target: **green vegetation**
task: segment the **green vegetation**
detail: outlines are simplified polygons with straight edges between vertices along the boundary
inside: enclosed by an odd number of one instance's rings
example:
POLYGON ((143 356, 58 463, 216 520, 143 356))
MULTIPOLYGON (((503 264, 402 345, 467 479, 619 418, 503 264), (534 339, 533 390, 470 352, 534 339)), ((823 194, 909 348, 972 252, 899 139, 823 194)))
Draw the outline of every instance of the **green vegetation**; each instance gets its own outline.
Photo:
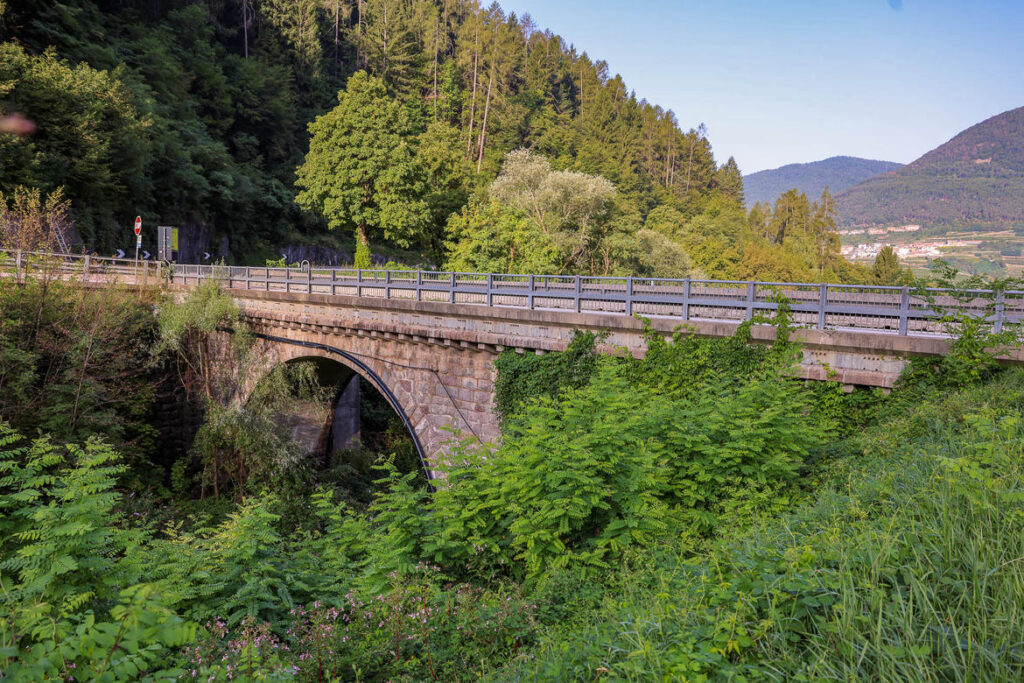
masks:
POLYGON ((1016 228, 1024 223, 1024 139, 1024 107, 1005 112, 969 128, 912 163, 891 173, 869 179, 839 194, 837 206, 841 225, 889 225, 920 224, 927 227, 999 229, 1016 228))
MULTIPOLYGON (((379 397, 362 403, 366 439, 336 453, 306 453, 283 426, 282 416, 331 406, 343 376, 305 361, 272 370, 237 306, 214 281, 179 299, 140 289, 80 289, 44 272, 22 284, 0 279, 0 676, 15 681, 197 678, 207 680, 822 680, 1013 680, 1023 677, 1024 371, 1000 367, 994 354, 1020 343, 1018 327, 994 330, 915 284, 956 340, 944 358, 913 362, 893 394, 798 380, 792 317, 782 298, 774 318, 742 323, 732 338, 703 340, 684 327, 667 336, 648 327, 644 359, 601 355, 602 336, 579 333, 565 352, 536 356, 505 351, 496 361, 501 444, 481 444, 456 431, 431 490, 403 425, 379 397), (166 414, 195 417, 195 425, 171 424, 183 446, 170 447, 166 414), (775 324, 774 344, 753 343, 752 325, 775 324)), ((24 111, 40 126, 33 136, 0 135, 0 247, 51 248, 54 228, 76 227, 91 248, 113 247, 131 215, 179 224, 261 262, 283 241, 320 240, 352 250, 360 267, 386 255, 463 270, 912 284, 890 249, 870 268, 849 265, 839 253, 836 203, 826 188, 814 202, 796 188, 748 211, 738 164, 715 162, 702 126, 683 132, 672 114, 635 97, 618 76, 526 18, 456 0, 165 0, 72 0, 44 4, 0 1, 0 89, 3 111, 24 111)), ((981 282, 941 266, 931 279, 990 316, 1011 281, 997 281, 989 298, 967 291, 981 282)), ((1013 159, 994 148, 990 167, 1017 172, 1013 159)))
POLYGON ((89 249, 110 250, 120 245, 135 214, 143 214, 147 224, 180 225, 184 238, 203 242, 228 260, 259 262, 290 242, 320 242, 352 250, 359 229, 386 255, 408 247, 437 266, 445 259, 445 224, 496 176, 505 153, 525 147, 550 159, 553 169, 599 175, 617 187, 634 232, 652 207, 668 204, 692 218, 718 195, 737 195, 739 176, 734 163, 718 167, 702 128, 681 129, 672 113, 636 98, 604 62, 595 60, 523 17, 463 0, 241 0, 172 0, 168 2, 69 0, 44 4, 11 0, 0 5, 0 110, 25 114, 38 125, 34 135, 1 135, 0 188, 26 186, 50 192, 64 186, 75 226, 89 249), (346 140, 345 127, 355 122, 360 135, 346 140), (325 226, 341 228, 343 235, 331 237, 325 226))
MULTIPOLYGON (((287 245, 317 243, 365 268, 391 260, 469 271, 844 281, 870 281, 868 271, 847 265, 837 250, 835 207, 827 192, 813 205, 800 192, 788 193, 773 207, 759 203, 746 215, 743 180, 736 160, 716 163, 703 126, 682 130, 673 113, 636 98, 610 69, 516 14, 459 0, 322 0, 238 2, 183 0, 159 3, 67 0, 46 6, 13 0, 0 13, 2 110, 24 112, 39 125, 33 135, 4 134, 0 187, 9 188, 2 203, 22 213, 23 197, 40 192, 61 208, 46 225, 78 230, 86 249, 114 250, 136 213, 153 223, 178 225, 192 259, 204 248, 229 261, 263 263, 287 245)), ((6 235, 18 221, 4 213, 0 231, 5 246, 29 242, 6 235)))
MULTIPOLYGON (((159 353, 129 347, 120 373, 91 375, 89 362, 69 351, 69 372, 30 376, 24 369, 54 363, 15 334, 0 359, 0 375, 27 397, 59 395, 67 377, 86 376, 97 397, 110 390, 146 392, 120 383, 125 369, 137 366, 173 377, 205 406, 205 419, 188 454, 149 457, 122 421, 51 425, 5 401, 0 445, 0 665, 11 680, 76 677, 113 681, 186 675, 215 680, 440 680, 721 678, 1016 678, 1023 672, 1020 537, 1024 393, 1019 370, 998 370, 991 355, 1016 340, 1014 329, 996 336, 968 320, 947 320, 961 334, 946 359, 914 365, 892 395, 795 380, 790 369, 798 354, 784 300, 774 320, 746 322, 731 339, 701 339, 680 328, 669 340, 650 329, 643 360, 598 355, 599 337, 580 334, 565 353, 500 356, 497 400, 504 419, 501 445, 483 446, 457 433, 435 492, 407 465, 416 456, 380 413, 377 442, 321 463, 284 437, 272 416, 288 402, 329 400, 310 365, 288 366, 260 381, 248 402, 236 401, 259 350, 227 298, 212 285, 175 304, 129 294, 108 315, 147 322, 159 353), (749 328, 764 321, 778 326, 774 345, 753 345, 749 328), (230 339, 212 331, 234 326, 230 339)), ((44 280, 4 288, 6 334, 39 319, 40 339, 79 338, 67 297, 78 291, 82 306, 118 299, 44 280)))

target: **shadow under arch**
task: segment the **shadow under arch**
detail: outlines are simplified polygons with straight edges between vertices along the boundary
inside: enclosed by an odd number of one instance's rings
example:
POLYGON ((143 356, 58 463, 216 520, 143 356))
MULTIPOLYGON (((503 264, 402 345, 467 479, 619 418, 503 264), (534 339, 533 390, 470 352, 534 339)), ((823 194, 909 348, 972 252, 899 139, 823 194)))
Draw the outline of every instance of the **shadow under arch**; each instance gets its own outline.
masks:
POLYGON ((422 444, 406 413, 397 398, 383 380, 365 363, 356 356, 334 346, 313 342, 292 339, 259 333, 255 333, 253 337, 276 343, 315 349, 344 359, 343 365, 347 365, 369 382, 378 390, 402 421, 413 442, 420 464, 426 476, 428 489, 432 492, 436 489, 432 482, 434 478, 433 473, 427 462, 422 444))

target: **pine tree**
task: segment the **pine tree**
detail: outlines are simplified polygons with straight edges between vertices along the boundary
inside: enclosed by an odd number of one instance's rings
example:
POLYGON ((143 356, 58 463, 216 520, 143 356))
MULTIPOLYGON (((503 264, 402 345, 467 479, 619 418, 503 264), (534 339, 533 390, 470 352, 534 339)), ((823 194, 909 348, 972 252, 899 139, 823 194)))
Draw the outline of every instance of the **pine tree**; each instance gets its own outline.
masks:
POLYGON ((743 206, 745 202, 744 193, 744 186, 742 176, 734 157, 730 157, 727 162, 716 171, 714 181, 714 187, 718 190, 725 196, 739 205, 743 206))
POLYGON ((901 266, 898 258, 892 246, 887 245, 880 250, 876 257, 872 266, 872 277, 875 284, 884 285, 894 285, 899 283, 903 279, 905 272, 901 266))
POLYGON ((813 265, 820 277, 824 276, 826 270, 832 270, 841 259, 841 246, 839 236, 836 230, 836 212, 834 199, 826 186, 819 200, 815 204, 811 224, 813 236, 815 261, 813 265))

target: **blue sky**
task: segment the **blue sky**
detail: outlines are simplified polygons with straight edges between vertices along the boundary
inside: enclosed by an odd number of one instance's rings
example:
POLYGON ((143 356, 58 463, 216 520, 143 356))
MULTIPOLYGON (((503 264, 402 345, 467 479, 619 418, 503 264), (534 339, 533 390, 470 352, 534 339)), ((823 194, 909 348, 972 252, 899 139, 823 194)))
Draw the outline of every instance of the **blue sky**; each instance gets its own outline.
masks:
POLYGON ((599 0, 501 0, 506 11, 529 12, 539 27, 548 28, 596 59, 604 59, 640 97, 674 111, 684 128, 705 122, 718 161, 735 156, 743 173, 842 154, 908 163, 976 122, 1024 104, 1024 0, 599 0))

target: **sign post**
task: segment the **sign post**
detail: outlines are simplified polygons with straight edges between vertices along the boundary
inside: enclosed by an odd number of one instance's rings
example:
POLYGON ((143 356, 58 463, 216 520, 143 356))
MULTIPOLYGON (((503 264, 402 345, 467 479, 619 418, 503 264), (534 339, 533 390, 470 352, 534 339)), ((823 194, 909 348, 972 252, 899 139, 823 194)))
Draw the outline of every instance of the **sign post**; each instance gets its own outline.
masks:
POLYGON ((136 237, 136 244, 135 259, 137 263, 138 257, 141 246, 141 239, 142 221, 141 216, 136 216, 134 224, 134 230, 136 237))
POLYGON ((157 226, 158 260, 170 262, 177 260, 178 244, 178 228, 170 226, 157 226))

